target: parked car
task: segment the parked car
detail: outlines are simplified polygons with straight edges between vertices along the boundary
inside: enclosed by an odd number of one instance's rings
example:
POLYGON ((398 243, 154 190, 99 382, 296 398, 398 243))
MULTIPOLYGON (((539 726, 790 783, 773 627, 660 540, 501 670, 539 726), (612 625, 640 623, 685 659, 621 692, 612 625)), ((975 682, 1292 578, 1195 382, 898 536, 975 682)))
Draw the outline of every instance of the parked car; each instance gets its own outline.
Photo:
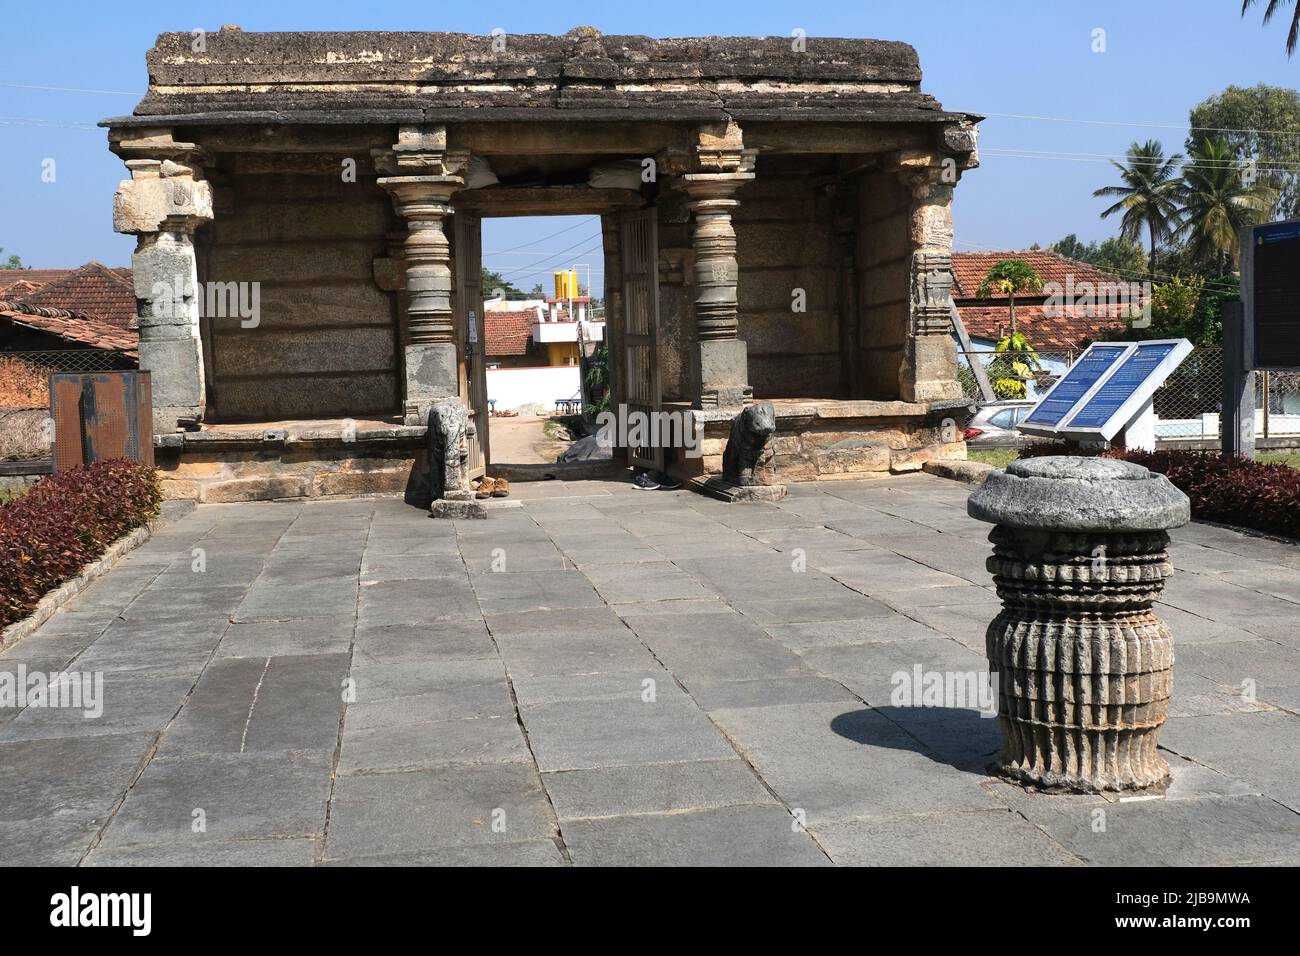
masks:
POLYGON ((967 442, 980 445, 998 445, 1019 444, 1025 437, 1014 427, 1031 413, 1037 402, 1022 400, 1008 400, 988 403, 980 407, 968 424, 964 437, 967 442))

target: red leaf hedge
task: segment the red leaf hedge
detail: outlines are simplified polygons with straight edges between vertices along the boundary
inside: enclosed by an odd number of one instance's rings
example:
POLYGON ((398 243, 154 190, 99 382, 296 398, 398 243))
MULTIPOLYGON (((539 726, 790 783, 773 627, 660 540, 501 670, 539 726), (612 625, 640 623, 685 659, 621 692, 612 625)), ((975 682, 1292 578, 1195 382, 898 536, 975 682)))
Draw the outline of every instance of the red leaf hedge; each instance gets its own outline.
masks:
POLYGON ((124 460, 110 460, 48 476, 18 498, 0 506, 0 629, 26 616, 45 593, 79 573, 86 564, 100 556, 113 541, 157 515, 162 497, 154 469, 124 460))
POLYGON ((1209 451, 1173 450, 1149 452, 1119 449, 1091 451, 1050 443, 1036 443, 1021 450, 1021 457, 1069 454, 1113 457, 1133 462, 1164 475, 1190 498, 1193 518, 1245 527, 1290 538, 1300 538, 1300 472, 1284 464, 1266 464, 1209 451))

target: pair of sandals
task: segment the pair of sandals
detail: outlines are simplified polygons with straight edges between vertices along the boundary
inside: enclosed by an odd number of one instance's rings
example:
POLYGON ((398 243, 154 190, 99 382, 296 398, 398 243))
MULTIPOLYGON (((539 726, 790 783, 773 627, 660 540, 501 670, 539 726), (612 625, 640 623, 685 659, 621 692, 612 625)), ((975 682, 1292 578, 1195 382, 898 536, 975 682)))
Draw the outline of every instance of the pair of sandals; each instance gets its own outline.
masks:
POLYGON ((509 481, 504 478, 483 477, 473 482, 476 498, 482 499, 491 497, 502 498, 508 497, 510 490, 509 481))

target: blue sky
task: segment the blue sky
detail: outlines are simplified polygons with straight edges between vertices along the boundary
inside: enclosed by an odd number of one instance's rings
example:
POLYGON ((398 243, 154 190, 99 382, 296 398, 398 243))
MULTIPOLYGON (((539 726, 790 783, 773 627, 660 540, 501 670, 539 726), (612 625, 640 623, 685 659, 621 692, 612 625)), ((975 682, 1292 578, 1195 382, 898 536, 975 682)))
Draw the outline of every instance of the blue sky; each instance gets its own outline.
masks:
MULTIPOLYGON (((0 68, 0 247, 37 267, 71 266, 94 257, 109 265, 128 265, 133 240, 111 232, 111 196, 125 169, 108 150, 103 129, 67 128, 130 112, 147 85, 144 56, 158 32, 237 23, 247 30, 428 30, 562 33, 577 25, 592 25, 605 32, 665 36, 805 34, 905 40, 919 49, 926 88, 949 108, 989 114, 981 129, 983 167, 967 174, 957 190, 955 218, 957 249, 1020 248, 1075 232, 1085 239, 1105 238, 1115 227, 1097 218, 1102 205, 1090 192, 1115 178, 1104 157, 1121 155, 1131 140, 1154 137, 1181 152, 1189 108, 1230 84, 1297 85, 1300 58, 1286 59, 1284 21, 1262 28, 1258 8, 1241 19, 1239 0, 1036 0, 861 0, 857 3, 799 3, 756 0, 744 5, 665 1, 603 6, 504 2, 457 6, 394 0, 381 4, 284 2, 159 4, 23 2, 5 2, 6 54, 0 68), (57 181, 42 183, 42 162, 57 160, 57 181), (1106 30, 1106 52, 1093 53, 1093 30, 1106 30), (1014 118, 1009 114, 1097 121, 1090 123, 1014 118), (40 86, 111 92, 70 92, 23 88, 40 86)), ((485 235, 484 250, 509 248, 558 231, 573 220, 496 222, 485 235)), ((585 233, 580 227, 527 249, 557 255, 585 233)))

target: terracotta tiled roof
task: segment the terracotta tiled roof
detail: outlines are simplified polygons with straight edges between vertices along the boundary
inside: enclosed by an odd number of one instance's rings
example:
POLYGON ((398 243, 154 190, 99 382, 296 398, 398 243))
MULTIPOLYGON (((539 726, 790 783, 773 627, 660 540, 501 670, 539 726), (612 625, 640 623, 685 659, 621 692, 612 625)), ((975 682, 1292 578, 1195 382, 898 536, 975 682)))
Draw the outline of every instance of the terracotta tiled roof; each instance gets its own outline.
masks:
MULTIPOLYGON (((1025 250, 1021 251, 1000 251, 954 252, 952 256, 954 280, 953 298, 958 301, 977 298, 977 291, 986 273, 998 262, 1007 259, 1019 259, 1025 261, 1039 276, 1045 284, 1055 282, 1065 286, 1071 274, 1075 284, 1085 281, 1092 283, 1130 281, 1104 272, 1089 264, 1077 261, 1046 250, 1025 250)), ((995 292, 989 299, 1006 300, 1006 294, 995 292)), ((1018 302, 1023 298, 1017 295, 1018 302)))
POLYGON ((48 282, 35 292, 24 296, 8 293, 5 298, 24 302, 37 307, 61 310, 72 310, 94 316, 107 323, 123 329, 131 328, 135 321, 136 300, 129 270, 110 269, 93 260, 84 265, 48 282))
MULTIPOLYGON (((1134 281, 1106 273, 1093 266, 1044 250, 953 253, 954 299, 966 330, 972 338, 998 339, 1009 332, 1010 322, 1006 295, 999 292, 981 300, 976 294, 985 274, 996 263, 1005 259, 1021 259, 1034 269, 1046 285, 1056 282, 1062 289, 1077 288, 1084 282, 1091 283, 1094 289, 1101 284, 1117 284, 1134 281)), ((1085 341, 1106 339, 1123 326, 1126 308, 1112 305, 1076 306, 1067 302, 1054 309, 1051 316, 1045 315, 1046 295, 1016 295, 1017 329, 1039 350, 1063 350, 1077 348, 1085 341)))
POLYGON ((534 309, 521 311, 484 311, 485 329, 485 356, 489 358, 499 356, 522 356, 530 353, 532 344, 531 333, 532 325, 538 321, 537 313, 534 309))
POLYGON ((24 303, 0 301, 0 320, 52 335, 92 348, 119 352, 134 359, 138 354, 138 333, 109 324, 84 313, 58 309, 43 308, 24 303))
POLYGON ((0 299, 10 300, 17 297, 9 292, 18 283, 27 283, 34 290, 68 274, 74 270, 63 268, 58 269, 0 269, 0 299))

